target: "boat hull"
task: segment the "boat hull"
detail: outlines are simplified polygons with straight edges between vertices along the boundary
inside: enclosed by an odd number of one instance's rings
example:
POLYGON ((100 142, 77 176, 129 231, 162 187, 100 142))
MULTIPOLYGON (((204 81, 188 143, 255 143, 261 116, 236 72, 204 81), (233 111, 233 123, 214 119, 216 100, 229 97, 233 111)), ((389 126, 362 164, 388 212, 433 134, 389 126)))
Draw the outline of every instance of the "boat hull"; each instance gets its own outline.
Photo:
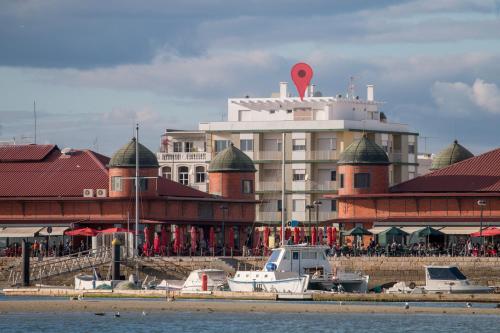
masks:
POLYGON ((306 291, 309 283, 309 276, 298 276, 300 277, 275 280, 259 280, 247 281, 231 279, 228 279, 228 284, 231 291, 236 292, 250 292, 261 291, 266 292, 289 293, 302 293, 306 291))

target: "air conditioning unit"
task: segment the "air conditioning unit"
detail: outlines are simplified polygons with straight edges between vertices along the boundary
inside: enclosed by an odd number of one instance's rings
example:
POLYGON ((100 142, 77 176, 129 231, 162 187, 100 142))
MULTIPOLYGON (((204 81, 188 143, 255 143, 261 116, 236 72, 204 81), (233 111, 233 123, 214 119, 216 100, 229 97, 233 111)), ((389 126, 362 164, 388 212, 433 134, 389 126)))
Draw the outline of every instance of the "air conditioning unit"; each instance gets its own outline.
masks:
POLYGON ((107 189, 97 189, 96 192, 96 196, 99 197, 107 197, 107 189))
POLYGON ((83 196, 86 197, 93 197, 94 195, 94 190, 92 189, 84 189, 83 192, 83 196))

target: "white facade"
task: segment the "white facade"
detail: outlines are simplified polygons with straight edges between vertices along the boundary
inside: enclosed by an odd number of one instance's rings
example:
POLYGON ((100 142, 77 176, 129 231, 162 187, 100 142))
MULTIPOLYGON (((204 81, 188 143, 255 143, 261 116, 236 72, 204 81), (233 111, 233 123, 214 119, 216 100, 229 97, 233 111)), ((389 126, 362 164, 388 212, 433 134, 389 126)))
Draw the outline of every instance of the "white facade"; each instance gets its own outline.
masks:
MULTIPOLYGON (((264 223, 278 223, 281 219, 281 166, 283 143, 281 133, 285 133, 286 220, 296 220, 307 224, 310 215, 312 222, 329 220, 336 217, 336 200, 324 199, 324 194, 336 194, 338 186, 336 171, 338 158, 346 147, 365 133, 385 149, 392 163, 390 167, 390 180, 393 184, 413 178, 417 172, 417 133, 412 133, 406 124, 390 123, 380 109, 381 103, 374 100, 374 86, 367 86, 367 100, 362 100, 355 96, 345 97, 338 95, 334 97, 322 97, 312 85, 308 90, 303 101, 296 97, 291 97, 286 82, 280 82, 280 93, 274 93, 271 98, 232 98, 228 100, 228 121, 199 123, 199 130, 194 132, 170 131, 165 134, 169 139, 167 153, 158 153, 160 165, 172 167, 172 179, 185 182, 186 177, 180 179, 179 166, 186 166, 190 171, 203 165, 207 167, 211 158, 231 142, 247 154, 254 162, 258 171, 256 175, 256 194, 263 203, 257 207, 257 221, 264 223), (205 154, 191 161, 192 155, 181 156, 174 165, 170 160, 174 142, 185 142, 190 141, 205 154), (308 208, 316 201, 322 202, 318 207, 308 208)), ((202 189, 207 185, 192 182, 193 178, 189 177, 189 185, 202 189)))

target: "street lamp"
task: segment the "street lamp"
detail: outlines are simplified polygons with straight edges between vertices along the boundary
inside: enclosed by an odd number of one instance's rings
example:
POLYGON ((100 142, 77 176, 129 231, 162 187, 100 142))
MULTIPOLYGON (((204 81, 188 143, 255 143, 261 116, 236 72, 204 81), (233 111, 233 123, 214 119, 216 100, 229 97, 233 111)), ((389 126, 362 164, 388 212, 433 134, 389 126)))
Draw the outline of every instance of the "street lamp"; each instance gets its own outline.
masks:
POLYGON ((316 208, 316 228, 317 232, 316 234, 317 236, 316 243, 319 244, 319 208, 322 203, 321 201, 317 200, 313 202, 313 203, 316 208))
POLYGON ((314 205, 310 204, 308 206, 307 204, 305 208, 308 210, 308 214, 309 230, 309 237, 313 236, 312 235, 311 230, 311 210, 314 209, 314 205))
POLYGON ((222 211, 222 240, 223 252, 223 256, 227 255, 226 254, 225 239, 225 220, 228 209, 228 205, 224 204, 220 206, 220 208, 222 211))
POLYGON ((486 200, 478 200, 477 203, 479 205, 480 209, 480 239, 481 249, 482 247, 484 252, 484 240, 482 235, 483 225, 483 210, 487 203, 486 200))

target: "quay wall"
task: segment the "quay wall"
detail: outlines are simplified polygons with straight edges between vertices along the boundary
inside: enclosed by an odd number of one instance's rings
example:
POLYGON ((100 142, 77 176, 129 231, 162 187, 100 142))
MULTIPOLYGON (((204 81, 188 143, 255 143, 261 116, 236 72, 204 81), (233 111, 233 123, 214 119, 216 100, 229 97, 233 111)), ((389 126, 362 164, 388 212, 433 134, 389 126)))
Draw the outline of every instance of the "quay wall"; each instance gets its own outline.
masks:
MULTIPOLYGON (((500 257, 494 258, 459 257, 339 257, 330 259, 332 266, 347 272, 362 272, 370 276, 370 287, 392 282, 403 281, 407 283, 415 282, 418 286, 425 284, 424 265, 456 265, 472 282, 485 285, 500 287, 500 257)), ((223 269, 233 275, 235 270, 259 269, 264 266, 265 259, 261 257, 234 257, 229 264, 219 259, 210 257, 156 257, 143 262, 140 268, 142 275, 149 275, 150 278, 154 276, 160 279, 178 279, 186 276, 192 269, 211 268, 223 269)), ((7 287, 7 279, 10 266, 21 265, 17 258, 0 258, 0 287, 7 287)), ((75 273, 74 272, 35 282, 54 285, 72 285, 75 273)), ((130 267, 122 267, 123 274, 127 275, 134 272, 130 267)), ((107 273, 108 265, 101 267, 103 275, 107 273)))

